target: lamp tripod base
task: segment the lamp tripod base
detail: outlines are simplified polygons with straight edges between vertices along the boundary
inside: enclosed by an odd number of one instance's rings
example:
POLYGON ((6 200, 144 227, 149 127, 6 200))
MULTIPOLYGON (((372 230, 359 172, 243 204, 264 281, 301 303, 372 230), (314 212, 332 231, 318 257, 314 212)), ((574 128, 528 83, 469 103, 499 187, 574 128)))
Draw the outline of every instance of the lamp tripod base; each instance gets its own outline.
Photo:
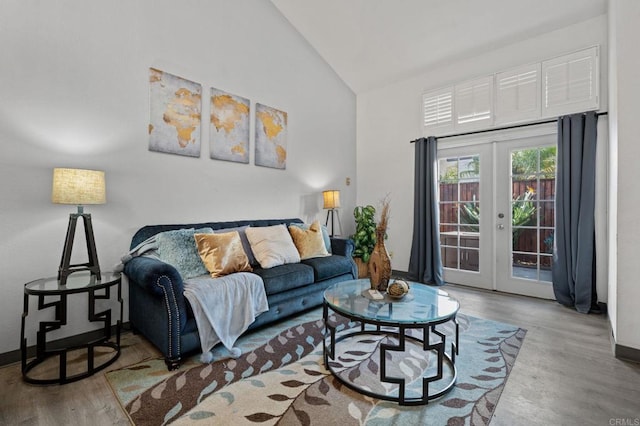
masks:
POLYGON ((71 273, 79 271, 89 271, 100 281, 101 275, 98 260, 91 220, 91 215, 86 213, 72 213, 70 216, 62 257, 58 273, 58 278, 60 285, 65 285, 68 277, 71 273), (80 217, 83 219, 85 234, 88 256, 88 262, 79 264, 70 264, 71 257, 77 222, 80 217))
POLYGON ((341 227, 340 218, 338 212, 334 209, 328 209, 327 214, 326 223, 325 221, 325 226, 329 227, 329 220, 331 220, 331 229, 330 236, 332 237, 341 235, 341 227), (337 234, 335 233, 334 220, 334 216, 337 217, 338 227, 338 232, 337 234))

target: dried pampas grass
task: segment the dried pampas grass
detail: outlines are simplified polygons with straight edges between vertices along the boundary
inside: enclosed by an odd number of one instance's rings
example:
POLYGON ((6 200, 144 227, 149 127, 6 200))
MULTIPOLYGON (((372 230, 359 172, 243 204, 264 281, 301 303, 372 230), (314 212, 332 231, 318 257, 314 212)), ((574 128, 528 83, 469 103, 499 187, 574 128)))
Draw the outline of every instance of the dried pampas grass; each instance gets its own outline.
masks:
POLYGON ((390 199, 388 194, 381 202, 380 219, 378 223, 377 230, 386 233, 390 216, 390 199))

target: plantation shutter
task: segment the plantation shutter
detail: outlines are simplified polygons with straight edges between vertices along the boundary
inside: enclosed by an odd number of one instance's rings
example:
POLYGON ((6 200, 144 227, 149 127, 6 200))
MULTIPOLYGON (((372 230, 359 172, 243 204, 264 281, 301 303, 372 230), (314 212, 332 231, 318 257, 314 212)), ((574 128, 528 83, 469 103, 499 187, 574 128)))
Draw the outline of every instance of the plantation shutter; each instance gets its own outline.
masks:
POLYGON ((540 97, 541 99, 541 65, 539 63, 519 67, 496 74, 496 103, 495 120, 496 124, 503 124, 536 119, 540 118, 541 112, 540 97))
POLYGON ((492 125, 493 113, 492 109, 493 97, 493 76, 487 76, 462 83, 455 86, 455 96, 454 100, 455 108, 455 124, 457 130, 462 130, 473 129, 492 125))
POLYGON ((596 46, 533 64, 515 67, 508 70, 423 93, 422 104, 424 136, 439 136, 483 129, 488 129, 520 122, 528 122, 581 112, 599 109, 599 47, 596 46))
POLYGON ((598 81, 599 77, 598 48, 594 47, 542 62, 543 88, 543 100, 542 111, 544 116, 554 116, 598 109, 599 105, 598 91, 599 87, 598 81))
POLYGON ((438 128, 441 131, 453 130, 453 87, 446 87, 423 94, 423 123, 426 135, 426 129, 438 128))

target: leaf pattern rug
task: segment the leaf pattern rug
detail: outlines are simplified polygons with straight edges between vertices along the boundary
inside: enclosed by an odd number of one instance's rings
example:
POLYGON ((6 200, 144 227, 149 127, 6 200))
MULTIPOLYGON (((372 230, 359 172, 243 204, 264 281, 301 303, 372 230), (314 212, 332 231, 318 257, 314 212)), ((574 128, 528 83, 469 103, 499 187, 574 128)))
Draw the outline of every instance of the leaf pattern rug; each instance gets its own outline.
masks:
MULTIPOLYGON (((226 358, 225 349, 214 349, 214 363, 201 364, 196 356, 186 361, 178 371, 168 372, 162 359, 153 359, 105 374, 121 405, 135 425, 191 424, 214 425, 386 425, 488 425, 527 331, 508 324, 458 314, 460 336, 459 353, 455 361, 458 372, 456 385, 449 393, 422 406, 401 406, 393 402, 367 397, 344 386, 324 368, 322 346, 323 323, 320 308, 297 317, 243 336, 238 343, 244 354, 237 359, 226 358)), ((339 344, 333 368, 363 387, 381 393, 397 395, 397 386, 378 382, 379 345, 388 341, 389 337, 374 334, 353 337, 339 344)), ((434 363, 434 353, 425 354, 417 345, 407 345, 404 353, 393 353, 388 357, 387 366, 393 376, 407 378, 407 394, 412 393, 410 382, 418 389, 423 375, 429 376, 434 363)), ((439 325, 437 330, 446 333, 448 354, 454 330, 452 323, 439 325)), ((342 333, 357 325, 334 315, 333 319, 342 333)), ((452 373, 445 367, 445 376, 452 373)), ((430 392, 438 391, 435 385, 430 392)))

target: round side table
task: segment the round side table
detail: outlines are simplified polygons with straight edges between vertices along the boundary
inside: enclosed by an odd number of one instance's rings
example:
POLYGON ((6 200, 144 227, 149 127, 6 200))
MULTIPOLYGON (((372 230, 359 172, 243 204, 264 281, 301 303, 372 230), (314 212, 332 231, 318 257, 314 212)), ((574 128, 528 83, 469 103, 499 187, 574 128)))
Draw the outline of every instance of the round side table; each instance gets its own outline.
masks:
MULTIPOLYGON (((90 376, 113 363, 120 356, 120 336, 122 324, 122 305, 123 307, 120 273, 102 272, 100 277, 86 272, 77 272, 68 276, 66 285, 61 285, 57 277, 38 279, 24 285, 24 305, 21 324, 21 357, 23 381, 34 384, 63 384, 73 382, 90 376), (58 329, 67 324, 68 298, 70 294, 87 294, 88 318, 89 322, 102 322, 103 326, 94 332, 83 334, 80 342, 75 341, 71 344, 47 341, 47 333, 58 329), (56 317, 52 320, 39 322, 37 327, 35 351, 35 358, 28 360, 28 346, 25 331, 26 320, 29 313, 29 300, 30 296, 37 297, 38 311, 53 307, 56 317), (59 368, 57 377, 38 378, 30 375, 34 368, 53 356, 59 357, 59 368), (70 376, 67 371, 67 356, 70 351, 86 350, 86 367, 70 376), (119 313, 113 330, 111 308, 96 312, 96 301, 102 299, 110 300, 113 289, 117 292, 117 302, 119 313), (96 354, 95 348, 111 348, 107 354, 96 354)), ((62 342, 70 341, 74 339, 63 339, 62 342)))

